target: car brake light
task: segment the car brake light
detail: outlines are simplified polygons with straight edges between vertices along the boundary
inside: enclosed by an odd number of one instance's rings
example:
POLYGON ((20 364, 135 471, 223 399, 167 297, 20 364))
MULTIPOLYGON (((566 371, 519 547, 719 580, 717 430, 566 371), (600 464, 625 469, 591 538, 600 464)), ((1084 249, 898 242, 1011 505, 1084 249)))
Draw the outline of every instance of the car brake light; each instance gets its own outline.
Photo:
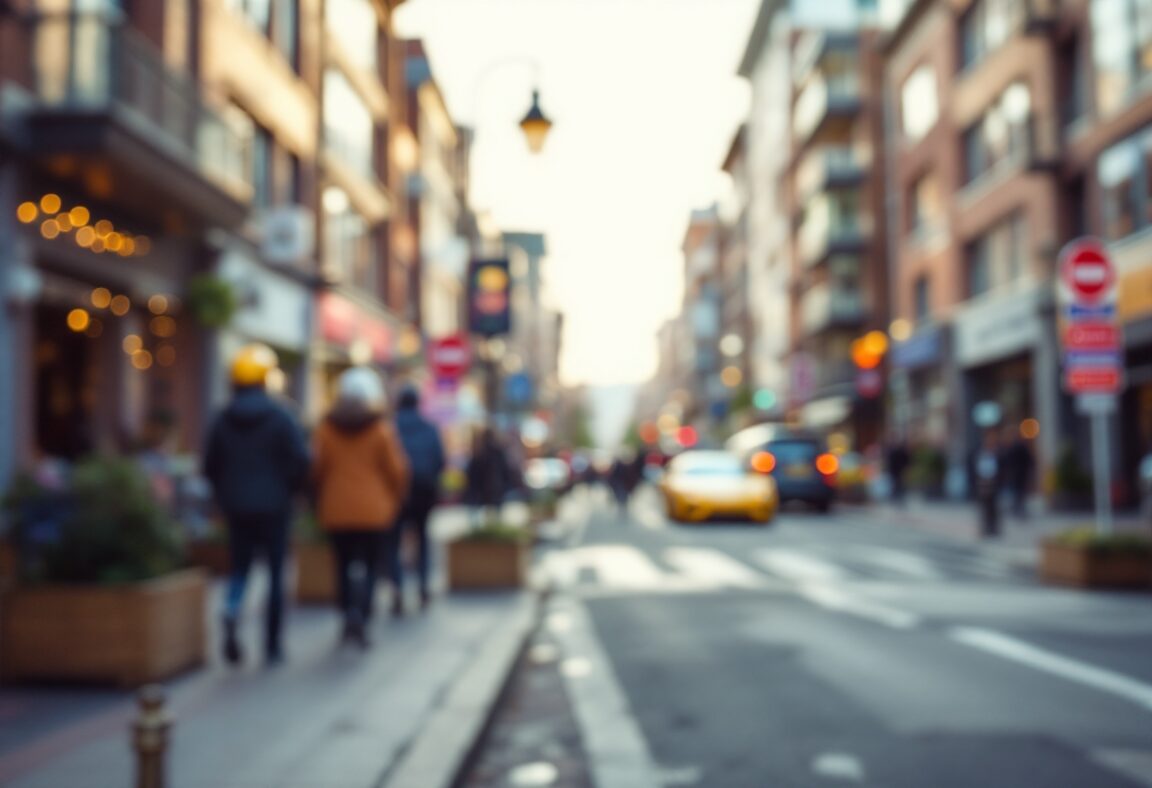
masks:
POLYGON ((816 467, 819 472, 826 476, 830 476, 838 472, 839 464, 838 458, 831 454, 826 453, 818 456, 816 460, 816 467))
POLYGON ((770 452, 762 451, 753 455, 751 459, 751 467, 756 471, 763 474, 767 474, 772 472, 776 466, 776 458, 770 452))

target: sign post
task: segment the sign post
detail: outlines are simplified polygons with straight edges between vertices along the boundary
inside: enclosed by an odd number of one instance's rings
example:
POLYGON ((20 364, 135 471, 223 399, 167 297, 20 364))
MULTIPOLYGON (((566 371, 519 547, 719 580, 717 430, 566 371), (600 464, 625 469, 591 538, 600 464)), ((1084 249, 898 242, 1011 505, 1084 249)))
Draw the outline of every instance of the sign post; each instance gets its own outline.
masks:
POLYGON ((1120 334, 1116 321, 1115 269, 1103 243, 1093 238, 1080 238, 1068 244, 1060 254, 1060 296, 1063 324, 1061 337, 1064 354, 1064 384, 1067 391, 1077 396, 1078 411, 1090 417, 1094 490, 1097 532, 1106 535, 1113 531, 1113 519, 1111 500, 1111 455, 1109 417, 1116 409, 1116 396, 1122 385, 1123 370, 1121 362, 1120 334))

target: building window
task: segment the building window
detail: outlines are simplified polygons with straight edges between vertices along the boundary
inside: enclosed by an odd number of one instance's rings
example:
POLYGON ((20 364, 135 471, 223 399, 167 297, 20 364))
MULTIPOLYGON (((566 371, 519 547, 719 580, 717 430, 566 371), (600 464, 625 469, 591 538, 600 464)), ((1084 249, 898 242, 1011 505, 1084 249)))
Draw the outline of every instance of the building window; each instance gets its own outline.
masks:
POLYGON ((344 55, 355 64, 369 70, 374 70, 377 66, 378 21, 371 0, 327 0, 325 7, 325 19, 327 27, 338 43, 344 55))
POLYGON ((901 89, 901 123, 905 139, 910 142, 920 139, 934 127, 938 118, 938 99, 936 75, 931 66, 925 64, 917 68, 905 81, 901 89))
POLYGON ((299 0, 276 0, 274 13, 272 21, 272 40, 287 62, 298 72, 300 67, 299 60, 299 0))
POLYGON ((375 245, 371 230, 364 218, 353 208, 347 194, 338 187, 331 186, 325 189, 322 197, 325 271, 327 275, 337 280, 363 289, 370 292, 375 289, 375 279, 372 265, 375 245))
POLYGON ((977 63, 999 47, 1021 27, 1024 21, 1025 4, 1019 0, 975 0, 961 19, 960 25, 962 66, 966 68, 977 63))
POLYGON ((253 195, 253 208, 260 209, 270 207, 273 201, 274 189, 273 176, 274 168, 273 164, 274 144, 271 134, 265 128, 256 125, 252 139, 251 156, 251 164, 253 195))
POLYGON ((1031 101, 1029 89, 1024 83, 1017 82, 1008 87, 977 122, 965 132, 963 140, 967 181, 972 181, 987 173, 1007 164, 1024 160, 1028 153, 1030 129, 1031 101))
POLYGON ((1147 0, 1096 0, 1090 4, 1092 21, 1096 106, 1097 112, 1105 115, 1113 113, 1125 106, 1152 70, 1152 3, 1147 0))
POLYGON ((374 123, 370 112, 361 98, 342 73, 330 68, 325 74, 323 99, 325 148, 335 157, 361 177, 375 179, 373 151, 374 123))
POLYGON ((272 0, 227 0, 228 6, 234 11, 242 16, 246 21, 263 34, 268 35, 270 30, 271 10, 272 0))
POLYGON ((1139 137, 1119 143, 1106 151, 1099 158, 1097 174, 1101 190, 1101 209, 1105 237, 1109 240, 1120 240, 1148 224, 1148 212, 1140 207, 1148 204, 1149 159, 1147 154, 1148 144, 1141 144, 1139 137))
POLYGON ((908 231, 910 235, 919 238, 926 236, 942 224, 944 209, 944 205, 935 173, 927 173, 918 178, 912 186, 909 202, 909 212, 908 231))
POLYGON ((922 275, 917 277, 914 283, 914 316, 917 324, 921 324, 930 319, 931 315, 930 292, 929 279, 927 275, 922 275))
POLYGON ((1020 279, 1025 270, 1026 236, 1023 215, 1015 214, 1006 220, 999 223, 969 245, 966 255, 967 261, 967 283, 968 297, 973 298, 1020 279))

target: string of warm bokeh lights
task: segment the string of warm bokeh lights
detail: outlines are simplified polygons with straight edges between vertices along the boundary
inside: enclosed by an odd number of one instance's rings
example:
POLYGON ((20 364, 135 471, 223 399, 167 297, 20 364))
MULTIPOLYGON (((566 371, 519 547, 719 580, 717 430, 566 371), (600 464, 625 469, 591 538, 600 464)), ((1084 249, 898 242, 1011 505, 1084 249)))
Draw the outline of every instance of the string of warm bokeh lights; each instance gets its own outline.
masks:
POLYGON ((81 204, 64 211, 61 198, 53 193, 47 193, 35 202, 26 200, 17 207, 17 218, 21 223, 29 225, 39 222, 39 230, 42 237, 53 240, 71 233, 76 245, 96 254, 112 253, 124 257, 143 256, 149 253, 152 241, 145 235, 136 235, 117 229, 108 219, 100 219, 93 222, 90 210, 81 204))

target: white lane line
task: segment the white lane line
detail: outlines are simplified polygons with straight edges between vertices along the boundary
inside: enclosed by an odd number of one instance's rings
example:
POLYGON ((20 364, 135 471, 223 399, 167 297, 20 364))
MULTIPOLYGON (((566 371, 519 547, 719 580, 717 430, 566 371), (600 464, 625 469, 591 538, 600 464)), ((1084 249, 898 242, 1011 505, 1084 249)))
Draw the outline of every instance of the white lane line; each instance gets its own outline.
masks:
POLYGON ((825 608, 853 615, 873 621, 895 629, 907 630, 917 627, 921 622, 920 617, 908 612, 889 607, 861 598, 843 590, 824 584, 806 583, 800 585, 797 590, 800 595, 812 602, 825 608))
POLYGON ((688 577, 691 582, 718 588, 764 589, 771 585, 767 577, 744 564, 715 549, 707 548, 674 547, 666 550, 663 554, 663 560, 688 577))
POLYGON ((1123 698, 1152 712, 1152 686, 1118 673, 1047 651, 1015 638, 992 630, 968 627, 958 627, 950 630, 949 635, 953 640, 984 651, 1093 688, 1123 698))
POLYGON ((579 660, 588 670, 563 672, 564 682, 578 722, 596 786, 600 788, 661 788, 661 774, 615 674, 611 663, 598 638, 585 606, 574 599, 558 607, 570 616, 573 626, 553 634, 569 661, 579 660))
POLYGON ((637 590, 661 586, 664 582, 666 574, 646 553, 632 546, 621 544, 586 545, 568 552, 569 556, 578 567, 593 569, 601 586, 637 590))
POLYGON ((773 573, 785 579, 799 582, 814 581, 833 581, 846 579, 846 572, 836 565, 799 551, 773 548, 754 551, 752 559, 773 573))
POLYGON ((851 754, 831 752, 822 754, 812 761, 811 769, 814 774, 831 779, 860 783, 864 782, 866 776, 864 768, 860 760, 851 754))
POLYGON ((1100 749, 1092 751, 1092 757, 1096 762, 1109 769, 1122 775, 1140 785, 1152 788, 1152 751, 1100 749))

